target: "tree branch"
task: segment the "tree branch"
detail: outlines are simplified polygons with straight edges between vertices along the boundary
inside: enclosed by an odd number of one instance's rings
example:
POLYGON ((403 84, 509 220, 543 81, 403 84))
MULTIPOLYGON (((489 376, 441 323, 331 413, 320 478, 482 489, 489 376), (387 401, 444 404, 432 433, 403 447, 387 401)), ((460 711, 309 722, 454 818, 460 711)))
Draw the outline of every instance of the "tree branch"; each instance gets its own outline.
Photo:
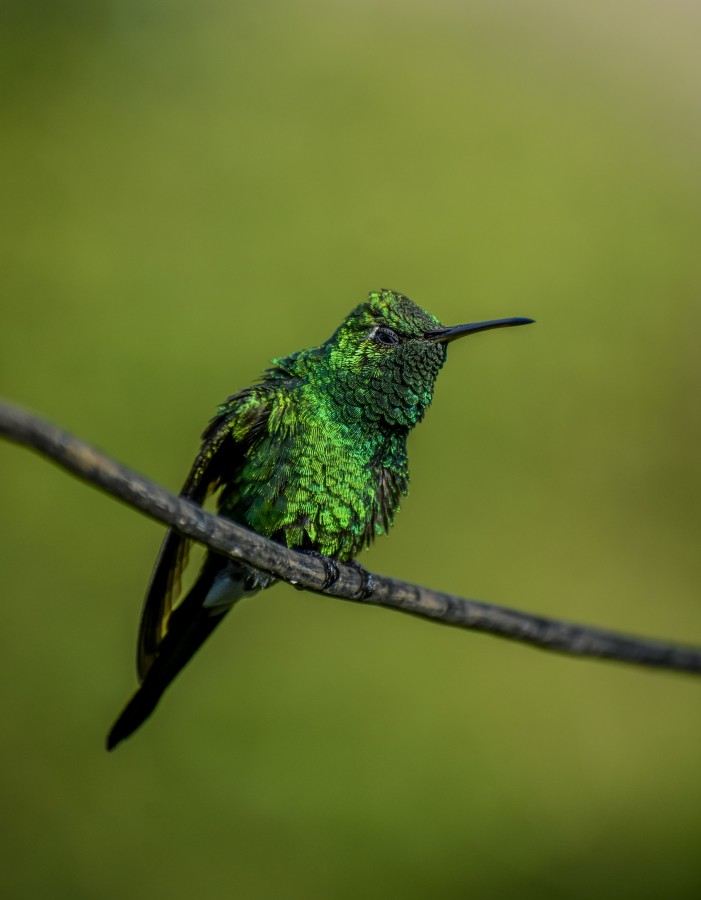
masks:
POLYGON ((364 596, 364 577, 354 566, 337 563, 339 578, 326 590, 327 568, 322 559, 308 556, 286 548, 224 518, 213 515, 142 477, 50 423, 30 413, 0 402, 0 435, 39 452, 74 474, 160 522, 233 559, 246 562, 300 588, 340 598, 399 610, 456 626, 486 632, 546 649, 574 655, 603 658, 641 665, 701 674, 701 648, 650 640, 533 615, 495 605, 454 596, 382 576, 372 575, 372 594, 364 596))

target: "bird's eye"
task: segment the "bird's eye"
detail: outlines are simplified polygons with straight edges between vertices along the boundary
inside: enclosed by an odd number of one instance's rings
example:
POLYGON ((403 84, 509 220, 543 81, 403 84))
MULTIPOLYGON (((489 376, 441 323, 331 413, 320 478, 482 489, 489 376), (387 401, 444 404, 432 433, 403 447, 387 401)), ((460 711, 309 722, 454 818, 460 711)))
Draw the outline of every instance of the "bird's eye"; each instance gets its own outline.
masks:
POLYGON ((393 330, 386 328, 377 328, 372 335, 372 339, 381 346, 386 347, 392 346, 397 344, 401 341, 399 337, 393 330))

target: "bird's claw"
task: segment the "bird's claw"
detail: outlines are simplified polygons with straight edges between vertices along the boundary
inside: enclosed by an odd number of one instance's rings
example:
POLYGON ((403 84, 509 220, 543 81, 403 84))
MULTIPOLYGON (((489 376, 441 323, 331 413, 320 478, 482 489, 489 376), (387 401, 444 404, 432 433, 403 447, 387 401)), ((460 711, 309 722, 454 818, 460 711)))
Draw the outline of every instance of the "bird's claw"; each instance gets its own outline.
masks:
POLYGON ((305 549, 300 551, 306 555, 320 560, 324 566, 325 574, 325 579, 320 588, 321 591, 325 591, 338 581, 340 574, 337 564, 334 560, 314 550, 305 549))
POLYGON ((372 574, 359 563, 355 560, 351 560, 348 565, 357 571, 361 578, 361 585, 356 598, 357 599, 362 601, 367 599, 374 593, 374 584, 372 574))
MULTIPOLYGON (((307 549, 299 551, 306 555, 312 557, 321 561, 325 570, 325 579, 319 590, 326 591, 338 581, 340 576, 340 572, 337 563, 333 559, 322 554, 315 550, 307 549)), ((349 560, 348 565, 356 571, 360 576, 361 582, 360 587, 354 599, 362 601, 368 599, 374 592, 373 575, 355 560, 349 560)))

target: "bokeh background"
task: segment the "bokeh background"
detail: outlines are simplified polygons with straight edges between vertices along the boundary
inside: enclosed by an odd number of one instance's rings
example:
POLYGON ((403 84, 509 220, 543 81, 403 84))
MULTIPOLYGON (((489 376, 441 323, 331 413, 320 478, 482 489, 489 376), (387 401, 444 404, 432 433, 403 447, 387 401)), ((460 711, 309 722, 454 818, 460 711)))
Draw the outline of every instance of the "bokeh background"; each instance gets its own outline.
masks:
MULTIPOLYGON (((178 489, 196 450, 200 432, 219 400, 253 380, 271 357, 323 341, 370 288, 400 289, 448 323, 511 315, 533 316, 538 325, 479 336, 453 347, 427 420, 410 439, 413 488, 392 534, 363 558, 371 569, 465 595, 650 636, 701 643, 701 305, 701 16, 697 5, 676 0, 547 0, 294 2, 118 0, 4 0, 0 33, 2 181, 0 393, 53 420, 171 488, 178 489)), ((384 611, 302 594, 284 585, 240 606, 170 691, 152 722, 113 755, 103 752, 104 733, 134 686, 133 644, 143 594, 163 529, 25 451, 0 445, 0 705, 0 893, 9 898, 280 898, 680 898, 701 896, 701 683, 692 678, 560 657, 384 611)))

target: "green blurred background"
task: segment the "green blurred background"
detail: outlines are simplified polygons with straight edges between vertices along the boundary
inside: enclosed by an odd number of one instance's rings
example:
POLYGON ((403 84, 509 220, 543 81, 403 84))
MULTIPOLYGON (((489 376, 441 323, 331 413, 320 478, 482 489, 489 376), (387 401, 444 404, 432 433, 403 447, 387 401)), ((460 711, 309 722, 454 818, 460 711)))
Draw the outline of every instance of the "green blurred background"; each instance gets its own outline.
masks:
MULTIPOLYGON (((510 315, 533 316, 537 326, 478 336, 453 348, 426 421, 411 438, 412 490, 392 534, 362 558, 369 568, 443 589, 558 617, 701 644, 701 419, 701 250, 701 18, 696 4, 644 0, 447 2, 216 2, 4 0, 0 33, 2 181, 0 393, 52 419, 172 489, 179 488, 215 404, 256 377, 271 357, 323 341, 370 288, 400 289, 448 323, 510 315)), ((9 898, 301 898, 680 898, 701 896, 701 682, 688 677, 567 659, 407 617, 277 587, 239 608, 167 696, 153 721, 112 756, 103 752, 104 733, 134 686, 134 642, 142 595, 164 530, 21 449, 0 444, 2 626, 0 630, 0 893, 9 898)))

